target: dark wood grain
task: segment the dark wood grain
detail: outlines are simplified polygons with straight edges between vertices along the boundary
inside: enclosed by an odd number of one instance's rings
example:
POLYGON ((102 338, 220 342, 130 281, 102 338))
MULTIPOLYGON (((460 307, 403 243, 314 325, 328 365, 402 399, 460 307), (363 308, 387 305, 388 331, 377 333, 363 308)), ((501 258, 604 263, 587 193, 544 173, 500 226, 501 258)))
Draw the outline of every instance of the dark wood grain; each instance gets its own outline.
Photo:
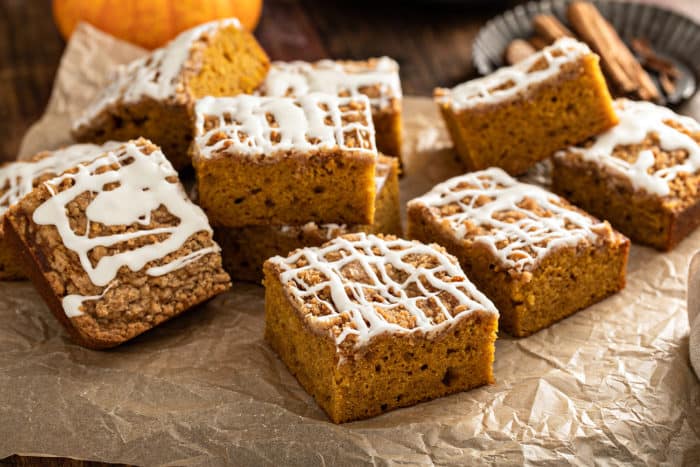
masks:
POLYGON ((49 97, 54 77, 64 45, 53 23, 50 6, 50 0, 1 0, 0 5, 0 161, 14 159, 24 132, 42 113, 49 97))
POLYGON ((474 71, 471 62, 471 45, 476 34, 487 19, 498 12, 492 9, 476 8, 459 3, 409 2, 324 2, 305 0, 304 4, 331 55, 336 58, 362 59, 371 56, 388 55, 397 60, 401 67, 402 86, 405 94, 418 95, 431 95, 434 87, 438 85, 452 85, 471 77, 474 71))

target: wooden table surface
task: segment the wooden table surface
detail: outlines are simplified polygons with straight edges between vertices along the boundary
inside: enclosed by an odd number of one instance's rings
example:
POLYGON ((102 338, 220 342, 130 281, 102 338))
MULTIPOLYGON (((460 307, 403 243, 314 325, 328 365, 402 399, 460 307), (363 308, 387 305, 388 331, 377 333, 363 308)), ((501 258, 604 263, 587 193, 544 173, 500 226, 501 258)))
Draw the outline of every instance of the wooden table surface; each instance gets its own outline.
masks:
MULTIPOLYGON (((387 0, 338 2, 303 0, 265 0, 263 15, 255 34, 272 59, 278 60, 334 58, 360 59, 375 56, 388 55, 400 62, 403 91, 408 95, 430 95, 435 86, 450 86, 472 77, 474 72, 471 62, 471 44, 480 27, 491 17, 519 1, 515 0, 500 0, 480 1, 487 6, 476 7, 455 1, 440 2, 387 0)), ((14 159, 24 132, 41 116, 50 95, 52 84, 65 44, 53 23, 50 0, 0 0, 0 141, 0 162, 14 159)), ((66 459, 13 456, 0 462, 13 465, 107 465, 66 459)), ((643 0, 663 4, 683 11, 700 20, 700 3, 696 0, 643 0)))

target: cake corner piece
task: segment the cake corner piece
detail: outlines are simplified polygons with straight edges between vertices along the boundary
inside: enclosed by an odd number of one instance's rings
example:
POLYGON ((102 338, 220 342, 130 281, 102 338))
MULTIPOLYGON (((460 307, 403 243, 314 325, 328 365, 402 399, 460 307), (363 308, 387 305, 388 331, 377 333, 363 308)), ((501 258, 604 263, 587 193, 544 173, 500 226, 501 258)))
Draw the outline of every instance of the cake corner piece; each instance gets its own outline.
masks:
POLYGON ((0 164, 0 281, 15 280, 25 280, 27 277, 16 249, 11 247, 6 239, 3 218, 7 211, 40 183, 56 176, 68 169, 81 162, 85 162, 93 159, 116 144, 115 142, 108 142, 101 145, 87 144, 75 144, 51 151, 41 151, 25 161, 16 161, 0 164))
POLYGON ((311 93, 294 98, 241 95, 229 98, 205 98, 198 101, 196 107, 196 136, 191 149, 198 185, 199 202, 214 224, 233 228, 253 225, 325 223, 371 224, 374 218, 375 202, 375 169, 378 156, 368 97, 363 95, 347 97, 318 93, 311 93))

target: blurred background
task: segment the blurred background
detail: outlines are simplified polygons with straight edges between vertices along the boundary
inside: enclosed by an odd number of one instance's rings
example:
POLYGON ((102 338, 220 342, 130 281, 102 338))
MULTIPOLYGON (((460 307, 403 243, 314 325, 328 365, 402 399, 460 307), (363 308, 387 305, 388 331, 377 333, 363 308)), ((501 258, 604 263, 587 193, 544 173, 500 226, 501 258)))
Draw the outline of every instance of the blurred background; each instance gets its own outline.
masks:
MULTIPOLYGON (((508 0, 316 1, 308 0, 60 0, 22 0, 0 0, 0 161, 14 159, 22 136, 28 127, 41 116, 50 94, 54 76, 66 43, 61 33, 66 35, 77 20, 76 11, 91 16, 106 29, 111 28, 137 42, 156 45, 186 21, 206 20, 208 16, 234 11, 250 27, 255 27, 255 34, 272 59, 279 60, 334 58, 362 59, 374 56, 388 55, 400 62, 403 90, 406 95, 431 95, 434 86, 451 86, 475 76, 470 53, 472 44, 477 33, 489 18, 524 1, 508 0), (161 18, 155 26, 143 27, 155 18, 161 18)), ((643 0, 674 8, 700 20, 700 0, 643 0)))

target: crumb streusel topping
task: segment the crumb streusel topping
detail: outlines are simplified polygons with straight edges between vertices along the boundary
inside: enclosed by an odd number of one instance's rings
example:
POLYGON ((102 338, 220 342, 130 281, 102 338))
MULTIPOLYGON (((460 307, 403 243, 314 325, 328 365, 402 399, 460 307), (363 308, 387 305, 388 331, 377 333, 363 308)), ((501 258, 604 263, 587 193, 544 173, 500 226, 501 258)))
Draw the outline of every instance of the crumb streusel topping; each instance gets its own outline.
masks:
POLYGON ((451 89, 437 88, 435 94, 436 102, 447 104, 454 110, 460 110, 484 104, 496 103, 513 97, 533 84, 541 82, 557 75, 565 64, 572 63, 584 56, 593 53, 586 44, 571 38, 560 38, 553 44, 530 56, 514 65, 502 68, 487 76, 475 79, 459 85, 451 89))
POLYGON ((380 110, 389 107, 394 99, 400 99, 402 95, 398 64, 389 57, 381 57, 361 62, 322 60, 312 63, 300 61, 286 62, 273 62, 260 91, 261 95, 293 97, 315 92, 334 94, 344 97, 354 97, 362 94, 367 95, 373 108, 380 110))
POLYGON ((338 149, 376 154, 375 134, 369 101, 366 96, 343 97, 319 93, 311 93, 296 98, 243 95, 222 98, 208 97, 198 100, 195 107, 196 118, 195 129, 196 133, 195 142, 202 157, 208 158, 223 152, 232 152, 249 155, 266 155, 294 150, 307 151, 326 149, 338 149))
POLYGON ((159 277, 182 268, 206 255, 220 251, 218 245, 210 240, 212 231, 205 213, 189 200, 177 178, 177 174, 158 147, 143 138, 125 143, 104 153, 92 161, 80 164, 73 169, 43 183, 51 196, 33 211, 32 218, 35 224, 55 226, 63 245, 76 254, 86 275, 94 286, 102 287, 102 295, 68 294, 61 300, 67 317, 80 316, 83 302, 98 299, 108 291, 117 277, 120 268, 127 267, 132 271, 143 271, 148 276, 159 277), (209 238, 195 249, 183 249, 184 244, 202 232, 209 238))
POLYGON ((615 233, 607 222, 601 222, 574 207, 558 196, 536 186, 518 182, 498 167, 456 177, 439 184, 426 194, 409 202, 409 206, 414 205, 427 207, 439 222, 446 223, 457 238, 486 245, 506 268, 522 271, 531 269, 548 254, 557 248, 577 245, 581 242, 602 242, 610 239, 615 233))
POLYGON ((280 279, 288 294, 305 316, 306 321, 315 329, 330 333, 340 347, 358 347, 366 344, 374 337, 384 333, 434 332, 477 311, 498 314, 496 308, 465 276, 456 258, 437 245, 426 245, 389 236, 385 237, 359 233, 338 237, 320 247, 308 247, 297 250, 285 258, 277 256, 269 260, 281 269, 280 279))
POLYGON ((647 102, 620 99, 615 102, 615 110, 620 119, 619 124, 592 139, 582 146, 572 147, 557 153, 555 158, 580 157, 583 161, 591 162, 629 181, 634 189, 663 197, 668 196, 682 198, 688 195, 697 196, 700 166, 700 124, 692 118, 678 115, 670 109, 647 102))

